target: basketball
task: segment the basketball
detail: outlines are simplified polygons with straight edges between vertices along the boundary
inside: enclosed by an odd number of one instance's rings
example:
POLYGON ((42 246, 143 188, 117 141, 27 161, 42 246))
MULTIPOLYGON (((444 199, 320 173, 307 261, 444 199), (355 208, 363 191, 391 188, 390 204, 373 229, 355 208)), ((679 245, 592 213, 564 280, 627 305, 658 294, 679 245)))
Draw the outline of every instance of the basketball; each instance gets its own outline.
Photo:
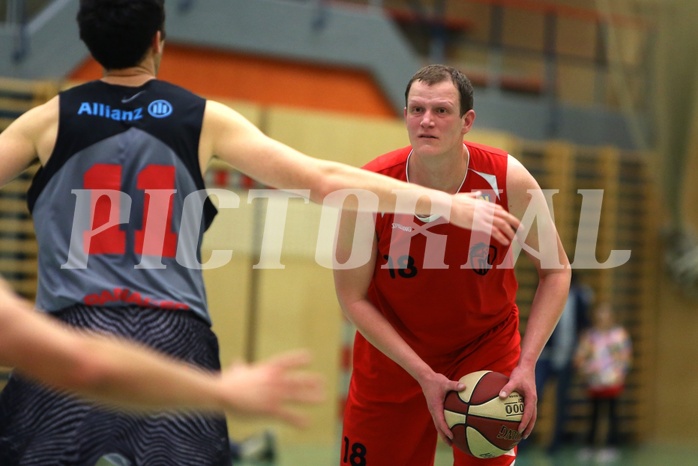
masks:
POLYGON ((499 398, 499 393, 510 379, 503 374, 491 371, 477 371, 464 376, 459 380, 467 387, 460 392, 450 391, 445 398, 444 405, 445 419, 454 436, 453 445, 476 458, 492 458, 503 455, 516 446, 523 439, 517 429, 523 413, 523 399, 518 393, 512 392, 505 401, 499 398))

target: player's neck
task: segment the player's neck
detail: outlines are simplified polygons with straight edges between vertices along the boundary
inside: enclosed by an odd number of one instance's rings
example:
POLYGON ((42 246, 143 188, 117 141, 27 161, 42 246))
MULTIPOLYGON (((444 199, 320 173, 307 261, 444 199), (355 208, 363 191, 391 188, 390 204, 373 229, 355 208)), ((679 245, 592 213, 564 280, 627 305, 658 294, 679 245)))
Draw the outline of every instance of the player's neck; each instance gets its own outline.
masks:
POLYGON ((120 85, 137 87, 142 85, 146 82, 156 78, 154 68, 145 64, 140 64, 136 66, 121 69, 105 70, 101 80, 110 84, 115 84, 120 85))
POLYGON ((409 181, 427 187, 440 190, 452 194, 458 192, 462 186, 466 177, 469 163, 469 154, 465 145, 461 157, 446 156, 434 157, 422 157, 414 156, 410 157, 407 176, 409 181))

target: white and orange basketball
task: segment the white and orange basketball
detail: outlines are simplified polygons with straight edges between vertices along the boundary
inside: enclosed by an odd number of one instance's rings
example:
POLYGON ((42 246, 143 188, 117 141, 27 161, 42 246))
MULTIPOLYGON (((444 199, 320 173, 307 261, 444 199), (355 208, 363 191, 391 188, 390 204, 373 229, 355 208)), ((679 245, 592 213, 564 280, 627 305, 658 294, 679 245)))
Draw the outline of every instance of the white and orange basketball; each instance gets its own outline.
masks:
POLYGON ((468 454, 480 458, 493 458, 507 453, 521 441, 521 435, 517 430, 522 417, 524 405, 522 397, 514 391, 505 400, 499 399, 499 393, 509 380, 504 374, 491 371, 477 371, 464 376, 459 380, 467 387, 461 392, 452 391, 448 393, 444 402, 445 419, 454 435, 453 444, 468 454))

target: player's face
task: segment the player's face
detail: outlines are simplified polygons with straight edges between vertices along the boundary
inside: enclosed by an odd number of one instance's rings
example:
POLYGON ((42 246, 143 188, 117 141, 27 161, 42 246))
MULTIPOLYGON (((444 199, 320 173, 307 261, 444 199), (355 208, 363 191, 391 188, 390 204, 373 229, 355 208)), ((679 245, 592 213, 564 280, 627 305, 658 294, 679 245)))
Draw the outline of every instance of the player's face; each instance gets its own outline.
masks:
POLYGON ((475 113, 471 110, 461 117, 458 90, 450 80, 446 80, 430 86, 422 81, 415 81, 410 89, 405 110, 405 117, 409 140, 416 155, 438 155, 452 152, 460 154, 462 149, 463 137, 469 130, 475 113))

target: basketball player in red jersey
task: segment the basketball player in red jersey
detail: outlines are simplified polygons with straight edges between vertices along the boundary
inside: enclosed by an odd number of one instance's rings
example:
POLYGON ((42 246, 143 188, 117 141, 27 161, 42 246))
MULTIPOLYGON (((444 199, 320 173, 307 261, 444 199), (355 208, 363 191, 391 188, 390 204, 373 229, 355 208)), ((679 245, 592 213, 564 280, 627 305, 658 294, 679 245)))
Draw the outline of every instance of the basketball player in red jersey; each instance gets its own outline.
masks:
MULTIPOLYGON (((356 267, 341 266, 351 259, 353 243, 366 219, 346 210, 342 215, 337 250, 336 289, 343 311, 358 329, 355 341, 352 377, 344 419, 340 464, 379 466, 433 465, 437 435, 451 445, 452 433, 444 421, 443 402, 446 392, 465 388, 456 381, 469 372, 488 369, 511 376, 500 396, 504 397, 515 390, 525 398, 525 412, 519 429, 526 438, 534 427, 536 416, 535 364, 563 309, 570 282, 570 266, 537 183, 520 162, 502 150, 462 141, 474 123, 472 87, 466 76, 454 68, 433 64, 418 71, 407 84, 404 115, 411 146, 390 152, 368 163, 365 169, 449 193, 475 193, 479 197, 502 206, 526 224, 535 218, 536 228, 519 233, 522 247, 538 269, 539 281, 523 341, 519 332, 519 312, 515 301, 517 286, 513 268, 518 251, 480 232, 455 228, 437 215, 426 217, 384 213, 375 216, 375 231, 369 263, 356 267)), ((515 463, 516 451, 488 460, 473 458, 454 448, 454 464, 460 466, 477 464, 508 465, 515 463)))

